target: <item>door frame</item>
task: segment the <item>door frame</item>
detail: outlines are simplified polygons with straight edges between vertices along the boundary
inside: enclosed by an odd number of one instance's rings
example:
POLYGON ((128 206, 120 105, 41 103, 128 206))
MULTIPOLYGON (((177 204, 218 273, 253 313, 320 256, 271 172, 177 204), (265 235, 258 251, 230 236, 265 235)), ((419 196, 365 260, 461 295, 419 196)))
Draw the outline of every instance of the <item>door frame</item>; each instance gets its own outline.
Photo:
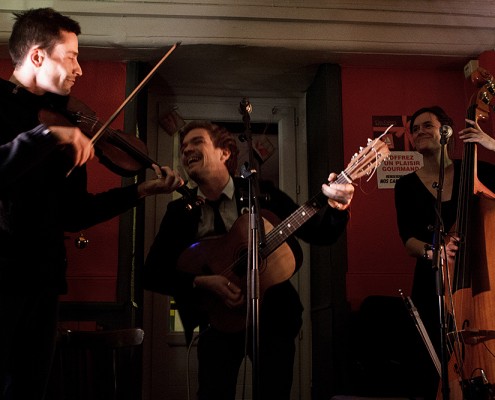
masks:
MULTIPOLYGON (((303 94, 300 98, 285 99, 271 98, 249 98, 254 110, 250 113, 251 122, 278 123, 279 147, 279 187, 297 202, 301 204, 308 199, 308 185, 305 98, 303 94)), ((175 169, 179 166, 178 153, 178 146, 174 137, 167 134, 158 122, 162 112, 174 108, 184 120, 216 120, 242 122, 242 116, 239 111, 240 99, 228 97, 186 96, 173 97, 150 93, 148 100, 148 125, 147 140, 150 157, 163 165, 168 165, 175 169)), ((164 386, 163 376, 168 375, 162 370, 167 368, 167 360, 177 365, 182 364, 167 357, 167 349, 185 344, 182 338, 176 337, 164 339, 168 328, 164 314, 168 309, 168 300, 166 296, 145 292, 143 308, 143 321, 147 339, 144 343, 143 366, 143 400, 173 399, 174 393, 166 394, 168 388, 164 386)), ((301 241, 304 254, 304 261, 301 269, 291 280, 298 291, 305 310, 303 314, 303 324, 296 350, 292 396, 293 400, 311 400, 311 340, 309 258, 309 246, 301 241)), ((179 195, 170 195, 154 196, 146 198, 144 246, 146 255, 157 232, 168 202, 179 195)), ((190 360, 194 366, 194 354, 190 360)))

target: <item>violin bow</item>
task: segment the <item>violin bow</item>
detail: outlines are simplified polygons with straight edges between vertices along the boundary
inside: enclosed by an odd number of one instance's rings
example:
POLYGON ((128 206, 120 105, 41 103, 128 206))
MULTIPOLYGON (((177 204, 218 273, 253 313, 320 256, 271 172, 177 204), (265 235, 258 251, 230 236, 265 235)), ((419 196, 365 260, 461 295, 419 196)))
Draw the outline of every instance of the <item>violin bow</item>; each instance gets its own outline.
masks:
MULTIPOLYGON (((90 143, 93 147, 96 141, 103 135, 106 130, 110 125, 117 117, 126 105, 131 101, 132 101, 145 84, 149 81, 156 71, 161 65, 180 44, 179 41, 172 46, 147 75, 139 84, 129 95, 123 102, 116 110, 100 128, 95 135, 91 138, 90 143)), ((75 167, 72 167, 65 176, 67 177, 71 174, 75 167)))
POLYGON ((180 41, 174 44, 162 58, 132 92, 100 128, 95 135, 91 138, 90 143, 93 144, 98 140, 109 126, 117 117, 125 106, 131 101, 132 101, 145 84, 149 81, 156 71, 161 65, 180 44, 180 41))

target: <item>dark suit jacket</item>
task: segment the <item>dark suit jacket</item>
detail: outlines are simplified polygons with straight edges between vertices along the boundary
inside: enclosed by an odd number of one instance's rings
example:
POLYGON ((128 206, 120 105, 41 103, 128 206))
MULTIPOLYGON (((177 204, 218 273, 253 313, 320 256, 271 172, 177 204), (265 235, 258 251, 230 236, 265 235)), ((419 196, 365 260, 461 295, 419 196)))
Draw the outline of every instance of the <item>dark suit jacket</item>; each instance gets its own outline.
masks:
MULTIPOLYGON (((177 305, 186 333, 186 339, 191 340, 193 328, 204 322, 204 317, 198 311, 198 301, 197 292, 193 287, 192 282, 195 276, 179 271, 176 267, 178 258, 183 251, 197 240, 196 234, 201 213, 201 208, 196 208, 191 211, 187 211, 181 199, 169 203, 158 233, 153 244, 150 249, 143 271, 143 283, 145 288, 152 291, 173 296, 177 305)), ((345 228, 349 215, 347 211, 338 211, 328 206, 324 197, 321 210, 294 233, 297 237, 314 244, 331 244, 341 235, 345 228)), ((275 318, 286 316, 285 320, 290 321, 291 313, 301 313, 302 307, 297 293, 290 283, 287 281, 271 287, 267 291, 261 306, 262 312, 269 312, 273 308, 275 318)), ((282 220, 286 218, 299 207, 292 199, 269 182, 260 182, 260 207, 271 211, 282 220)), ((235 191, 239 212, 242 206, 241 197, 247 197, 246 179, 234 178, 235 191)))

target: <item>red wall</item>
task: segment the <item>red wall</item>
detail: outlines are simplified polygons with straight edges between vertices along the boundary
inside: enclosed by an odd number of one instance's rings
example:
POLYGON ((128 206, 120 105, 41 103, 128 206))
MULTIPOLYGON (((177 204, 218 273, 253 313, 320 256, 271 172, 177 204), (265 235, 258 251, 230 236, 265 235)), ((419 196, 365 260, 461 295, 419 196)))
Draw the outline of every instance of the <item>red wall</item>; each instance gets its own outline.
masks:
MULTIPOLYGON (((89 241, 89 245, 83 250, 77 249, 74 244, 74 240, 79 234, 70 234, 67 244, 69 265, 68 270, 69 293, 62 299, 66 301, 116 301, 116 285, 118 261, 118 217, 87 230, 83 233, 89 241)), ((124 63, 108 62, 81 62, 83 76, 79 78, 73 90, 72 95, 82 101, 93 110, 103 123, 112 114, 125 98, 126 67, 124 63)), ((90 192, 99 192, 121 185, 121 178, 105 168, 95 159, 88 164, 88 174, 89 178, 88 187, 90 192)), ((0 76, 5 79, 9 78, 12 72, 12 67, 10 61, 0 59, 0 76)), ((123 114, 110 126, 116 129, 123 128, 123 114)))
MULTIPOLYGON (((79 234, 71 234, 71 238, 67 244, 69 264, 68 273, 69 293, 62 299, 66 301, 116 301, 116 291, 118 264, 118 240, 119 218, 114 218, 109 221, 84 231, 84 235, 89 241, 89 245, 84 249, 77 249, 74 245, 74 239, 79 234)), ((71 95, 81 100, 94 111, 103 124, 125 100, 126 68, 124 63, 106 62, 82 62, 83 75, 76 84, 71 95)), ((121 177, 111 172, 100 164, 96 159, 88 164, 88 190, 95 193, 104 191, 114 187, 121 186, 121 177)), ((123 129, 123 114, 122 112, 112 124, 110 128, 123 129)))
MULTIPOLYGON (((463 70, 445 71, 342 67, 344 150, 348 158, 373 135, 372 128, 372 116, 401 115, 410 115, 421 106, 440 105, 454 118, 456 127, 463 126, 462 118, 465 113, 463 87, 463 70)), ((398 290, 402 289, 407 296, 410 292, 414 263, 414 259, 407 256, 399 238, 396 222, 393 189, 378 189, 376 177, 369 182, 357 187, 353 202, 351 219, 348 228, 348 255, 349 265, 347 279, 347 292, 352 308, 356 309, 365 297, 371 295, 398 295, 398 290)))
MULTIPOLYGON (((463 69, 447 70, 419 70, 354 67, 344 67, 342 69, 344 148, 347 159, 373 135, 371 122, 372 116, 409 115, 423 106, 440 105, 454 120, 454 133, 465 127, 464 119, 471 92, 476 89, 464 76, 463 69)), ((365 297, 371 295, 386 295, 397 296, 400 288, 406 295, 410 294, 415 259, 407 256, 398 234, 396 223, 393 189, 378 189, 376 177, 369 182, 357 187, 352 207, 352 214, 347 234, 349 267, 347 277, 347 288, 348 298, 353 309, 357 308, 365 297)), ((462 143, 455 142, 456 155, 462 154, 462 143)), ((491 52, 489 59, 495 64, 495 58, 491 52)))
MULTIPOLYGON (((422 106, 440 105, 453 117, 455 133, 464 126, 464 117, 473 87, 464 77, 462 69, 448 70, 432 70, 356 67, 342 66, 342 91, 345 159, 349 160, 353 154, 373 136, 371 122, 372 116, 387 115, 409 115, 422 106)), ((361 182, 356 189, 347 236, 349 268, 347 278, 347 294, 352 307, 356 309, 365 297, 371 295, 397 295, 400 288, 408 295, 411 287, 414 260, 406 255, 397 231, 393 193, 393 189, 377 189, 376 177, 369 182, 361 182)), ((72 235, 68 242, 69 258, 69 295, 63 299, 74 301, 115 301, 116 279, 118 255, 118 218, 84 232, 90 243, 86 249, 78 251, 72 243, 77 235, 72 235)), ((125 98, 126 64, 107 62, 86 62, 82 64, 84 74, 75 85, 73 95, 83 101, 95 111, 102 121, 109 117, 125 98)), ((120 178, 95 162, 89 164, 90 191, 98 191, 120 185, 120 178)), ((495 52, 485 52, 480 57, 480 65, 495 72, 495 52)), ((9 61, 0 60, 0 76, 8 79, 12 69, 9 61)), ((124 123, 121 115, 111 127, 120 128, 124 123)), ((456 153, 460 153, 462 145, 456 143, 456 153)))

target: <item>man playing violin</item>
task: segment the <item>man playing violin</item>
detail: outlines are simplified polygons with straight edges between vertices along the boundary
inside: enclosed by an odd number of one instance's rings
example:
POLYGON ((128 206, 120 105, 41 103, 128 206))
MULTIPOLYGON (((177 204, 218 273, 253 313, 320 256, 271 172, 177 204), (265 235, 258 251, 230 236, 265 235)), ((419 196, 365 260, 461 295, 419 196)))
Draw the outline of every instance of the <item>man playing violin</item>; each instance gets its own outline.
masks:
POLYGON ((144 196, 175 191, 183 182, 179 175, 167 167, 152 166, 158 177, 139 184, 111 189, 105 193, 91 194, 87 192, 86 162, 94 157, 94 151, 89 139, 76 127, 42 125, 38 119, 39 110, 46 107, 61 109, 66 105, 72 88, 82 71, 78 61, 78 37, 81 28, 77 22, 49 8, 29 10, 15 15, 15 21, 9 43, 9 49, 14 66, 14 72, 8 81, 0 80, 0 316, 3 325, 0 331, 0 398, 40 400, 44 398, 55 346, 58 303, 58 295, 66 292, 64 232, 81 230, 111 218, 135 206, 144 196))
MULTIPOLYGON (((196 121, 187 125, 181 133, 180 142, 181 162, 190 178, 197 184, 198 195, 205 199, 205 204, 191 212, 185 211, 181 201, 177 200, 169 204, 158 233, 148 255, 144 270, 144 285, 146 289, 173 296, 177 305, 184 328, 187 340, 191 342, 193 329, 198 325, 201 332, 198 339, 199 383, 198 399, 231 400, 235 399, 237 376, 244 356, 245 334, 242 316, 240 329, 233 329, 228 315, 224 319, 227 330, 215 325, 208 310, 201 309, 204 298, 214 298, 228 310, 243 310, 247 300, 243 292, 243 285, 236 283, 224 273, 208 273, 209 265, 199 265, 200 273, 189 273, 180 268, 181 258, 189 251, 193 251, 191 261, 195 259, 192 243, 205 237, 223 235, 212 239, 221 250, 215 255, 220 259, 225 258, 243 208, 248 205, 243 201, 246 197, 246 179, 234 177, 237 167, 237 145, 232 135, 223 128, 206 121, 196 121), (221 222, 214 208, 218 206, 221 222)), ((297 292, 287 278, 269 287, 263 295, 260 308, 260 394, 262 399, 290 399, 296 338, 302 323, 302 306, 297 292)), ((330 174, 328 182, 322 185, 322 208, 295 232, 296 236, 315 244, 329 244, 334 242, 344 230, 349 216, 349 208, 354 192, 354 185, 333 183, 337 175, 330 174)), ((298 208, 296 203, 271 183, 261 181, 260 186, 260 207, 264 210, 269 210, 280 219, 286 218, 298 208)), ((260 276, 263 281, 271 265, 268 260, 268 269, 260 276)))

